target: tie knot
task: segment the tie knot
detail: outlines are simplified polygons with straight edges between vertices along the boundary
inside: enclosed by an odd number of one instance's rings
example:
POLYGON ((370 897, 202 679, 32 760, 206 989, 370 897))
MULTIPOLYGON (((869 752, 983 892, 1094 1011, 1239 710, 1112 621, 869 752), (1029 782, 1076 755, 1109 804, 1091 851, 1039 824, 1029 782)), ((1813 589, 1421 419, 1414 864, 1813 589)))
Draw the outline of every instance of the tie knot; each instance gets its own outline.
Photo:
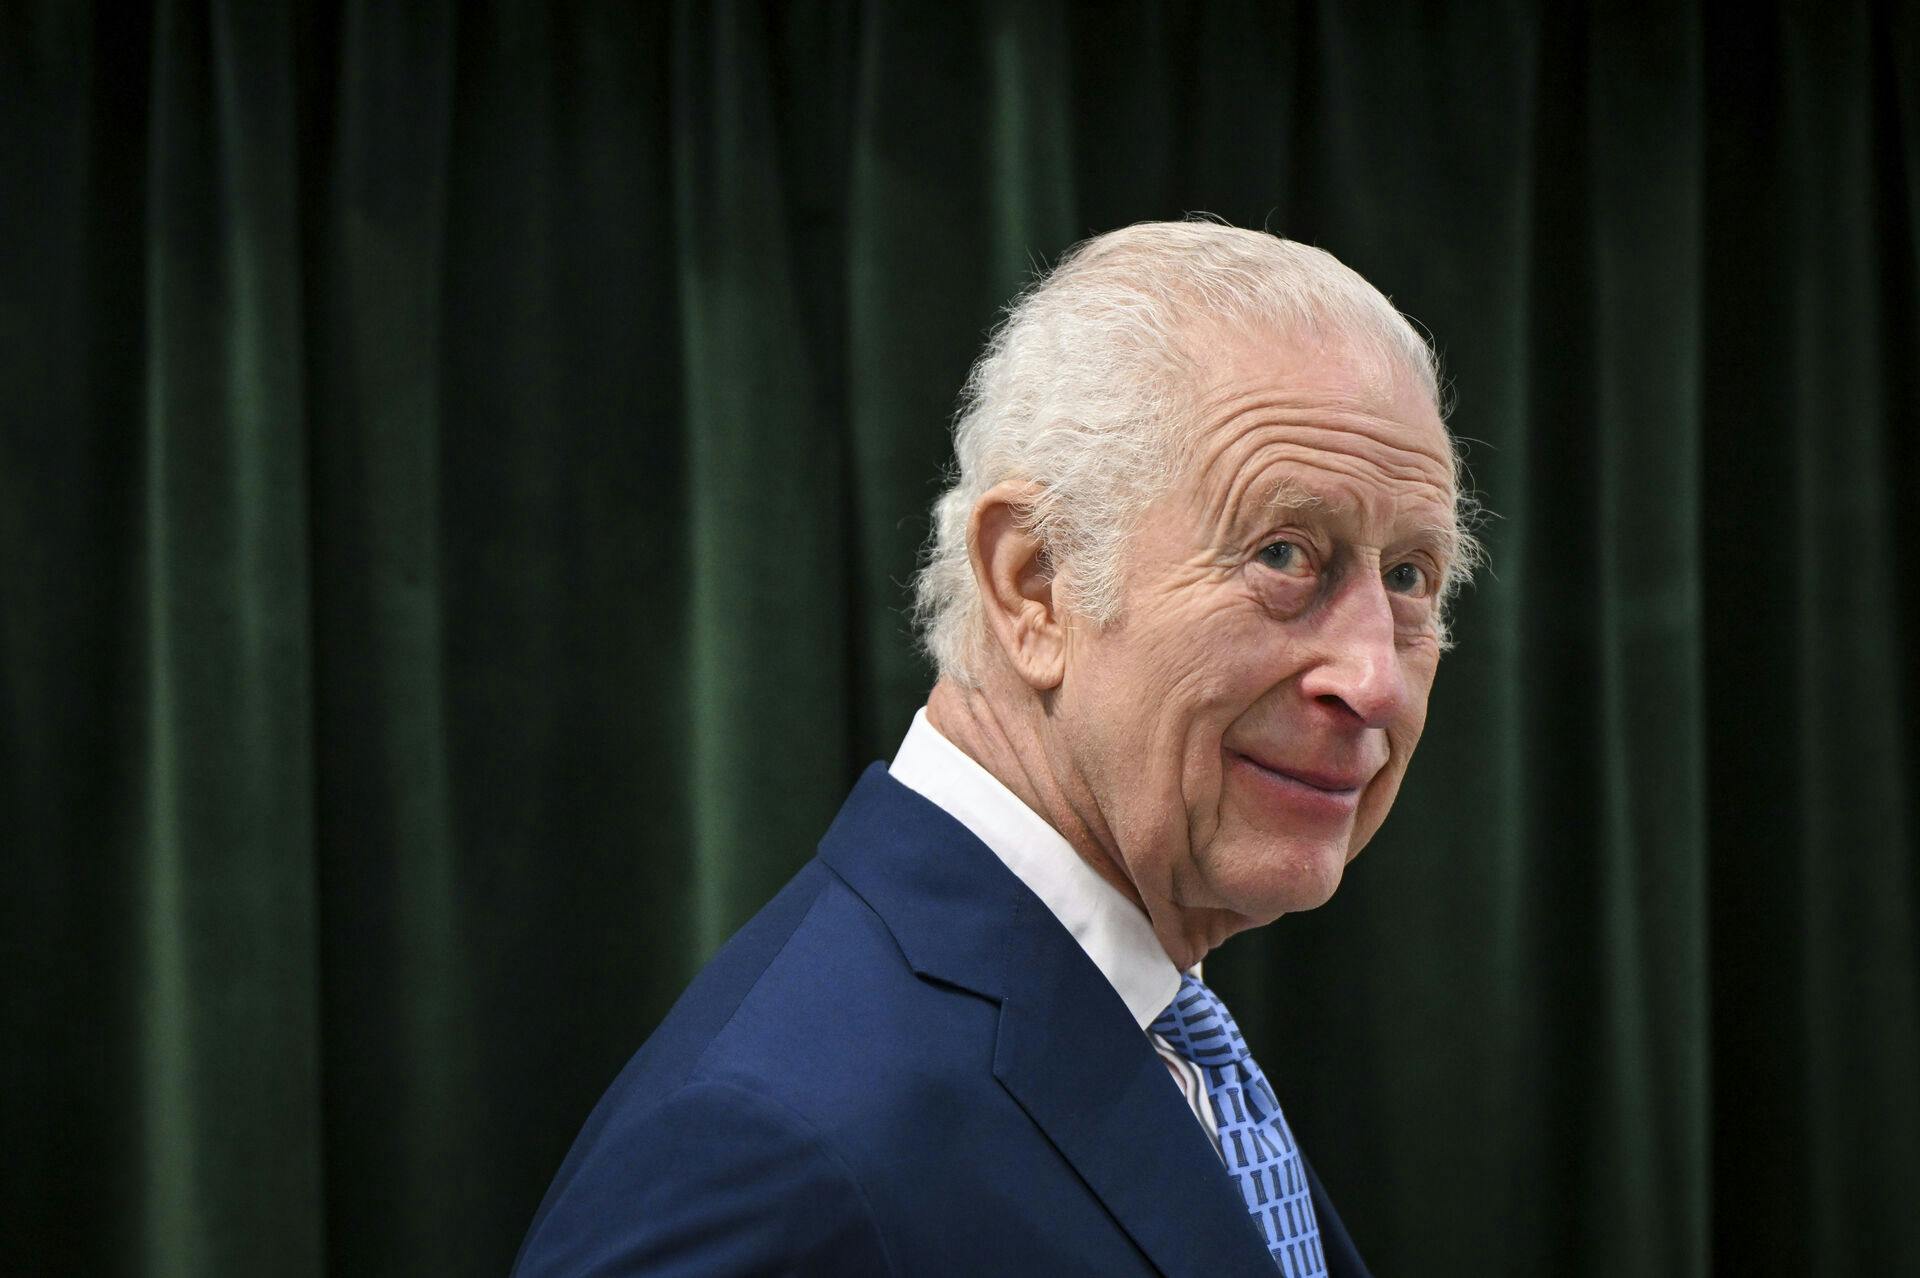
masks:
POLYGON ((1203 1067, 1217 1067, 1248 1060, 1250 1054, 1236 1024, 1220 999, 1201 981, 1189 974, 1183 974, 1179 991, 1171 1004, 1151 1025, 1151 1030, 1167 1041, 1181 1056, 1203 1067))

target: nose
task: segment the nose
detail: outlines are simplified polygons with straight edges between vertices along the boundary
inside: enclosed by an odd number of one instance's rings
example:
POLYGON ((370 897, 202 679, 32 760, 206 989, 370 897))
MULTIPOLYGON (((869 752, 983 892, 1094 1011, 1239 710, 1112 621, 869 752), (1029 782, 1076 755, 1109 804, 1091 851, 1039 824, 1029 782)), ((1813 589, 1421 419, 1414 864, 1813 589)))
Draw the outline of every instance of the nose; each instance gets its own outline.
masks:
POLYGON ((1411 693, 1397 647, 1391 602, 1377 574, 1367 573, 1343 585, 1325 604, 1318 630, 1319 653, 1299 681, 1302 693, 1355 726, 1383 727, 1404 709, 1411 693))

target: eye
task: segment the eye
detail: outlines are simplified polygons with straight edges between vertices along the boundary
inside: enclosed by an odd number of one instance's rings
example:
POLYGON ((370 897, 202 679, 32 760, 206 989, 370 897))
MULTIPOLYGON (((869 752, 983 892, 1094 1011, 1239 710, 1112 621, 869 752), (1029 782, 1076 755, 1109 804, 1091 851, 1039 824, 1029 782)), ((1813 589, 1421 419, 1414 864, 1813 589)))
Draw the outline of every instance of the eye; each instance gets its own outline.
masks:
POLYGON ((1390 592, 1422 597, 1428 593, 1429 578, 1426 572, 1418 565, 1411 563, 1401 563, 1387 570, 1382 577, 1390 592))
POLYGON ((1298 544, 1282 540, 1270 544, 1259 550, 1258 557, 1261 562, 1274 571, 1289 575, 1299 575, 1307 570, 1306 554, 1298 544))

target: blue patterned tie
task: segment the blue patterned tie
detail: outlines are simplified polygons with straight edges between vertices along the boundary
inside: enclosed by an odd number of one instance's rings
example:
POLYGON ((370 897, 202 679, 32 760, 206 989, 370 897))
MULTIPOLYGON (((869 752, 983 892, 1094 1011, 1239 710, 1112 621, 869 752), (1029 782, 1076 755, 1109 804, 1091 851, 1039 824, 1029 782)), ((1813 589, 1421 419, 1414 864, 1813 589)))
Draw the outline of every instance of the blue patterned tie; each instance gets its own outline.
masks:
POLYGON ((1235 1022, 1217 996, 1193 975, 1183 975, 1179 995, 1149 1028, 1205 1074, 1225 1163, 1240 1185, 1247 1208, 1262 1229, 1277 1265, 1290 1278, 1322 1278, 1327 1272, 1302 1160, 1272 1089, 1247 1048, 1235 1022))

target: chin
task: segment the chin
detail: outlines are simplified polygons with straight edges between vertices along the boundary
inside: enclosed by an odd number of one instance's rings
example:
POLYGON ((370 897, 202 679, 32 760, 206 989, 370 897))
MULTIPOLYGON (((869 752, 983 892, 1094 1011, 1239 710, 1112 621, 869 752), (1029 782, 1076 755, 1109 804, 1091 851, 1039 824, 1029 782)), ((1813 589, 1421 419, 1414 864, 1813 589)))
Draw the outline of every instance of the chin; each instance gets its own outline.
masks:
POLYGON ((1276 841, 1268 839, 1255 846, 1222 848, 1207 858, 1210 884, 1226 908, 1261 925, 1284 915, 1314 909, 1326 903, 1339 887, 1349 855, 1346 842, 1276 841))

